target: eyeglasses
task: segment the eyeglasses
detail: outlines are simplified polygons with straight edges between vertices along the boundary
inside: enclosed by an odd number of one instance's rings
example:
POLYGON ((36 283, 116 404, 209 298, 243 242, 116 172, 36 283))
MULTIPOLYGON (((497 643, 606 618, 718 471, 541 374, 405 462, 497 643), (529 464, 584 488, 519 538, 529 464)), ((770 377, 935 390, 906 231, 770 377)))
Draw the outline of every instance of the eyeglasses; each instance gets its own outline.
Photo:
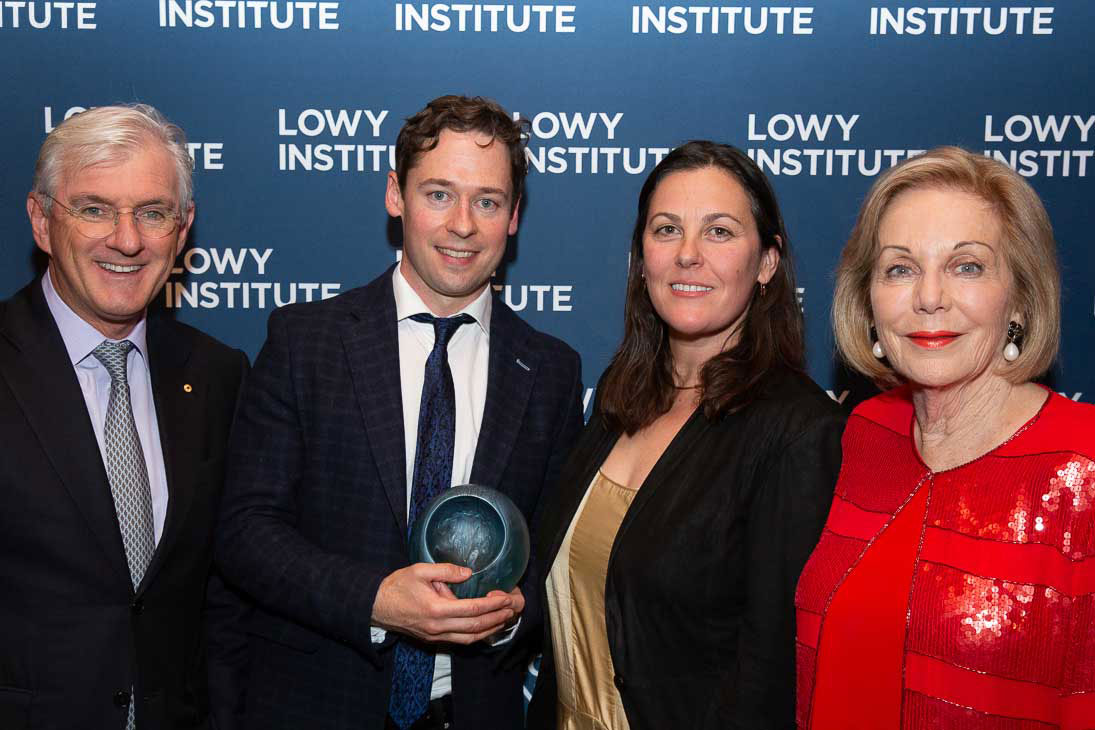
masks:
POLYGON ((122 214, 131 214, 141 236, 148 238, 161 238, 169 235, 178 229, 180 214, 168 207, 160 204, 120 210, 101 203, 89 203, 74 209, 62 203, 51 195, 45 195, 76 219, 75 226, 81 234, 90 238, 104 238, 110 236, 114 231, 122 214))

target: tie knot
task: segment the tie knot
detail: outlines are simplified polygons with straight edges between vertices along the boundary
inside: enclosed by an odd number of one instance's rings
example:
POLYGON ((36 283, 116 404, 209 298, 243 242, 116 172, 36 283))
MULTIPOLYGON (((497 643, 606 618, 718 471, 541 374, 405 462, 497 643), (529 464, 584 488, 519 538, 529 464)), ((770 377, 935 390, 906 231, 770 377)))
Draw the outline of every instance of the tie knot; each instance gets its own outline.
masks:
POLYGON ((115 342, 106 340, 99 344, 92 353, 100 362, 110 374, 112 381, 127 382, 127 356, 134 346, 132 342, 126 340, 115 342))
POLYGON ((435 336, 434 349, 447 349, 449 341, 458 328, 462 325, 474 322, 474 318, 467 314, 460 314, 452 317, 442 318, 425 313, 419 313, 410 316, 413 321, 433 324, 435 336))

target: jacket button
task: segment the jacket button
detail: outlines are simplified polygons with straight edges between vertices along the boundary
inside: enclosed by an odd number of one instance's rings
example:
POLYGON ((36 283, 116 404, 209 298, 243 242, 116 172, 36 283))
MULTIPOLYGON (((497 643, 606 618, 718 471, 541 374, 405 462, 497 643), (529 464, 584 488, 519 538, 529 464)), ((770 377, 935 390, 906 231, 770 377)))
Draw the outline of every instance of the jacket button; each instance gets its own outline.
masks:
POLYGON ((138 598, 131 605, 131 609, 132 613, 136 615, 140 615, 144 610, 144 604, 142 599, 138 598))
POLYGON ((113 700, 115 705, 121 708, 129 707, 130 701, 130 694, 125 691, 119 691, 114 694, 113 700))
POLYGON ((623 678, 621 674, 616 674, 613 681, 618 690, 623 690, 625 683, 623 678))

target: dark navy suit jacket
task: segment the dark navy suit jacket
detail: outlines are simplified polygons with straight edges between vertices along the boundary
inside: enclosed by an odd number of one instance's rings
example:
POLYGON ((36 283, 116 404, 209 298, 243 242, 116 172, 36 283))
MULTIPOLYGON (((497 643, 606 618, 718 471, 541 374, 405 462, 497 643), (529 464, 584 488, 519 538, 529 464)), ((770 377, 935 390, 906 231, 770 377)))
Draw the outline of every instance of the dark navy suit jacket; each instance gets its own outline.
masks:
MULTIPOLYGON (((284 307, 271 315, 267 339, 248 381, 233 436, 217 557, 226 575, 257 602, 251 627, 252 668, 246 701, 248 728, 383 728, 388 706, 394 637, 374 646, 369 635, 372 607, 381 579, 408 564, 404 427, 401 393, 395 304, 390 270, 371 283, 330 300, 284 307)), ((533 330, 496 298, 491 317, 488 386, 481 430, 473 463, 472 481, 507 493, 532 525, 543 501, 549 499, 563 461, 582 426, 579 356, 561 341, 533 330)), ((501 646, 444 647, 452 656, 454 716, 459 728, 522 728, 522 681, 526 661, 538 645, 540 633, 539 576, 531 569, 520 584, 528 603, 515 639, 501 646)))
POLYGON ((205 603, 228 435, 247 361, 244 354, 168 317, 148 316, 147 352, 169 496, 163 534, 140 586, 134 592, 105 468, 80 386, 38 279, 0 306, 0 729, 61 728, 125 728, 129 689, 136 688, 136 726, 149 730, 203 728, 208 726, 211 698, 217 729, 231 727, 246 646, 232 629, 240 605, 215 582, 210 585, 210 603, 205 603))

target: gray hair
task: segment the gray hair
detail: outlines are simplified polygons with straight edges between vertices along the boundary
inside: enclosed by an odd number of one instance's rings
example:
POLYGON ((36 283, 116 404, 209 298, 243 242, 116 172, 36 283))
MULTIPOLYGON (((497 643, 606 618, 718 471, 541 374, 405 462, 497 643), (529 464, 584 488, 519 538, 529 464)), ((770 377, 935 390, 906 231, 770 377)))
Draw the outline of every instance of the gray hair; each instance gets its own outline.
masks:
POLYGON ((61 175, 97 165, 121 163, 150 142, 162 144, 174 162, 177 176, 178 210, 180 214, 188 210, 192 200, 193 188, 192 176, 193 162, 188 150, 185 134, 181 128, 170 122, 155 108, 146 104, 127 104, 99 107, 79 113, 65 120, 49 133, 40 150, 34 174, 33 191, 41 196, 40 202, 48 215, 53 201, 45 196, 55 195, 61 175))

